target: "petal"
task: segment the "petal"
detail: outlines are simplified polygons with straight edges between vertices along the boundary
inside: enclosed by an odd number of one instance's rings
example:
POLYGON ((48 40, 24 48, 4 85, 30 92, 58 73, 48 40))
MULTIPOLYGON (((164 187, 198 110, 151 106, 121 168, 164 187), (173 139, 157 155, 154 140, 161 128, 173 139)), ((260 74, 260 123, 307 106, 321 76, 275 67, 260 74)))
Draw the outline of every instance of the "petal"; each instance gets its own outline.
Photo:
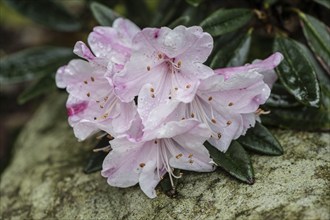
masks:
POLYGON ((127 44, 130 44, 133 38, 140 30, 140 28, 134 24, 134 23, 127 19, 121 18, 117 18, 113 23, 113 28, 117 30, 121 35, 125 36, 125 40, 126 38, 128 40, 127 44))
POLYGON ((65 77, 65 68, 68 66, 64 65, 66 66, 63 66, 59 68, 58 69, 56 73, 55 78, 56 86, 59 88, 66 88, 67 84, 65 77))
POLYGON ((132 125, 133 122, 136 118, 137 110, 134 102, 126 103, 118 102, 116 111, 119 112, 119 116, 113 119, 112 123, 115 133, 123 133, 127 131, 132 125))
POLYGON ((90 50, 85 44, 86 43, 84 43, 80 41, 79 41, 75 44, 73 52, 80 57, 90 61, 94 59, 95 57, 90 50))
POLYGON ((148 161, 142 169, 142 171, 139 177, 139 184, 142 191, 150 198, 155 198, 157 195, 155 189, 156 185, 157 186, 161 179, 160 178, 157 174, 157 170, 156 161, 152 160, 154 161, 148 161))
POLYGON ((267 83, 269 87, 272 87, 272 84, 276 81, 277 77, 274 71, 274 68, 280 64, 280 63, 283 59, 283 55, 280 53, 276 52, 266 59, 264 60, 257 60, 252 63, 253 64, 248 64, 244 66, 226 68, 216 69, 215 72, 217 74, 222 75, 227 79, 231 77, 236 74, 241 73, 257 72, 263 75, 264 75, 264 81, 267 83))
POLYGON ((143 147, 143 143, 138 143, 129 141, 125 136, 116 138, 110 142, 112 150, 107 156, 103 162, 101 174, 104 178, 105 176, 108 180, 108 184, 112 186, 123 187, 127 187, 132 186, 138 183, 141 170, 140 164, 144 161, 144 154, 146 154, 148 149, 143 147))

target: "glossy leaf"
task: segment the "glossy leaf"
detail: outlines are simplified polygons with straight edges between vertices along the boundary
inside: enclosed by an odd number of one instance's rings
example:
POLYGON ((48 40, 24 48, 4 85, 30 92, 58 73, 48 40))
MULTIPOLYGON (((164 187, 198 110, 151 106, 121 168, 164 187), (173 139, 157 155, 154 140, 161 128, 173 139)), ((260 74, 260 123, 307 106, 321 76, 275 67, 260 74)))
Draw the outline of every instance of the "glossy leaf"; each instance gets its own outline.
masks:
POLYGON ((243 136, 242 136, 237 140, 244 148, 263 154, 276 156, 281 155, 283 154, 283 150, 280 144, 277 139, 273 136, 269 130, 258 122, 256 122, 255 127, 248 129, 247 133, 243 136))
POLYGON ((204 31, 208 32, 213 36, 217 36, 234 31, 244 26, 245 25, 252 19, 253 15, 253 11, 249 9, 243 9, 237 8, 235 9, 220 9, 215 12, 205 19, 205 20, 199 25, 203 27, 204 31))
MULTIPOLYGON (((104 159, 108 153, 109 152, 106 152, 101 150, 96 152, 91 152, 91 153, 84 168, 84 173, 88 174, 99 171, 102 169, 102 166, 104 159)), ((94 149, 99 149, 109 146, 109 140, 110 140, 108 136, 104 136, 98 143, 94 149)))
MULTIPOLYGON (((172 177, 173 185, 173 187, 170 178, 168 172, 160 182, 159 184, 163 192, 168 196, 172 198, 175 198, 177 196, 178 192, 176 191, 176 187, 179 179, 177 178, 172 177)), ((173 173, 175 174, 173 175, 180 176, 181 174, 179 169, 174 169, 173 173)))
POLYGON ((18 98, 18 102, 19 104, 23 104, 37 97, 46 93, 48 93, 53 89, 55 89, 55 83, 54 79, 51 75, 51 72, 50 74, 43 77, 38 80, 33 84, 21 93, 18 98))
POLYGON ((146 26, 150 21, 151 17, 151 13, 145 1, 143 0, 135 1, 137 0, 123 0, 123 2, 127 10, 127 16, 139 26, 146 26))
POLYGON ((313 0, 316 2, 319 4, 320 4, 329 9, 330 9, 330 1, 328 0, 313 0))
POLYGON ((275 83, 272 88, 272 91, 269 98, 268 99, 266 103, 268 105, 266 106, 279 107, 283 108, 296 107, 300 105, 302 105, 289 93, 288 92, 283 85, 276 83, 275 83))
POLYGON ((26 80, 30 80, 53 71, 55 72, 58 67, 64 64, 74 56, 71 49, 64 48, 58 47, 38 47, 24 50, 14 54, 8 56, 1 59, 0 64, 1 73, 0 74, 0 81, 5 84, 10 83, 14 83, 21 82, 26 80))
POLYGON ((204 145, 208 150, 211 156, 215 163, 226 171, 231 175, 240 180, 249 184, 253 184, 255 180, 254 179, 254 173, 252 165, 250 158, 248 154, 240 144, 236 141, 232 141, 232 142, 226 153, 221 152, 207 142, 204 143, 204 145))
POLYGON ((4 0, 4 2, 22 14, 26 16, 34 21, 54 30, 63 31, 67 32, 80 30, 82 24, 72 15, 66 11, 64 7, 57 2, 59 1, 51 0, 4 0))
POLYGON ((246 33, 246 34, 236 37, 230 42, 222 47, 220 47, 212 60, 211 64, 211 68, 225 67, 230 66, 238 66, 243 65, 246 61, 250 48, 251 40, 251 36, 252 30, 251 30, 246 33))
POLYGON ((318 59, 320 62, 329 73, 330 71, 330 36, 329 27, 328 27, 323 23, 317 19, 309 15, 303 13, 299 11, 298 13, 301 20, 302 25, 304 34, 310 47, 316 55, 318 59))
POLYGON ((187 3, 195 7, 197 7, 204 1, 202 0, 186 0, 187 3))
POLYGON ((320 93, 319 84, 314 70, 310 61, 307 56, 301 48, 299 43, 291 39, 276 37, 274 44, 274 51, 278 51, 282 53, 284 57, 284 59, 281 63, 276 69, 278 75, 281 82, 290 93, 300 102, 306 105, 315 107, 319 106, 320 98, 320 93))
POLYGON ((95 18, 101 26, 112 26, 113 21, 119 16, 118 14, 106 6, 97 2, 93 2, 90 4, 90 8, 95 18))

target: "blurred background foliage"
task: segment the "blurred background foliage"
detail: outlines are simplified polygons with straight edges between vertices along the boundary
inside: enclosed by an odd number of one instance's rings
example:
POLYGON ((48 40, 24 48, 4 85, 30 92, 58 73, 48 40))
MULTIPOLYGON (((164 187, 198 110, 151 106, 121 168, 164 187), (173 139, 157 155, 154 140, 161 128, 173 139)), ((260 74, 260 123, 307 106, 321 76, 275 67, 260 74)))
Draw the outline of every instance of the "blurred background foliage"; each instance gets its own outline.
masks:
MULTIPOLYGON (((273 89, 270 100, 261 108, 272 111, 270 115, 262 115, 263 124, 284 128, 314 131, 330 131, 330 36, 329 32, 330 12, 330 0, 174 0, 0 0, 0 56, 1 60, 0 65, 1 135, 1 171, 7 163, 12 143, 21 126, 25 123, 38 104, 51 93, 56 91, 54 76, 57 68, 75 57, 72 53, 73 46, 78 39, 86 42, 88 35, 96 25, 111 25, 113 20, 119 16, 128 18, 141 27, 153 27, 185 25, 186 26, 199 25, 214 37, 215 47, 207 62, 213 68, 243 65, 256 59, 264 59, 275 51, 281 52, 285 58, 281 65, 276 69, 279 79, 273 89)), ((234 142, 226 160, 237 151, 240 155, 245 152, 242 148, 267 155, 279 155, 283 153, 279 145, 266 128, 258 124, 255 129, 250 131, 247 137, 234 142)), ((250 165, 251 170, 244 170, 236 177, 248 183, 252 183, 253 170, 250 165)), ((249 158, 243 157, 243 164, 250 163, 249 158)), ((231 166, 230 160, 227 165, 223 165, 224 169, 231 166)))

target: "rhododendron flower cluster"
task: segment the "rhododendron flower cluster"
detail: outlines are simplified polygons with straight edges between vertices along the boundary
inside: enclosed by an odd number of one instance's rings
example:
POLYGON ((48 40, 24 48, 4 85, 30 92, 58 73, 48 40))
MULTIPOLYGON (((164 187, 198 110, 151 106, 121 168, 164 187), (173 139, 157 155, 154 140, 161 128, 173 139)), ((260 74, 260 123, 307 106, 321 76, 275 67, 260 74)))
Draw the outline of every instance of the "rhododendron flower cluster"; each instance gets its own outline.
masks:
POLYGON ((57 87, 65 88, 69 94, 67 105, 69 124, 73 127, 75 136, 82 141, 96 132, 103 131, 115 137, 110 142, 111 150, 103 162, 102 175, 107 178, 109 185, 120 187, 129 187, 138 183, 145 194, 151 198, 156 197, 155 188, 167 172, 173 184, 173 178, 180 178, 173 173, 173 168, 202 172, 209 172, 215 169, 215 165, 203 143, 207 141, 224 153, 233 140, 246 133, 247 129, 254 126, 258 116, 263 111, 258 108, 269 98, 271 86, 277 78, 273 69, 282 61, 282 55, 277 52, 265 60, 258 60, 245 66, 219 69, 214 70, 204 64, 213 49, 213 38, 198 26, 190 27, 179 26, 173 29, 165 27, 140 29, 128 19, 118 18, 111 27, 95 27, 88 37, 89 48, 82 42, 76 42, 74 53, 84 59, 75 59, 59 69, 56 76, 57 87))

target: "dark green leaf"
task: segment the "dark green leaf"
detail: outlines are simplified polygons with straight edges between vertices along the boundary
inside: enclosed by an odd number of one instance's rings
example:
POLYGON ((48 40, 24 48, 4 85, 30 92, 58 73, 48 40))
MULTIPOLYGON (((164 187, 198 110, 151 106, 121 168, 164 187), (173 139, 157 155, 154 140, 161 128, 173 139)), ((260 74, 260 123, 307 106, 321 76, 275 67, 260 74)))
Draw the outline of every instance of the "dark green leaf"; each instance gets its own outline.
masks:
POLYGON ((203 0, 186 0, 187 3, 195 7, 199 6, 203 0))
POLYGON ((267 103, 266 101, 267 106, 277 107, 286 108, 291 107, 295 107, 301 105, 289 92, 285 89, 285 87, 280 84, 276 83, 275 83, 272 88, 272 91, 269 98, 268 97, 267 103))
POLYGON ((43 75, 51 71, 55 72, 57 68, 65 63, 73 57, 73 54, 71 49, 56 47, 40 47, 38 48, 33 48, 24 50, 14 54, 8 56, 1 59, 0 64, 1 73, 0 74, 0 81, 5 84, 8 83, 12 83, 21 82, 26 80, 30 80, 43 75))
POLYGON ((258 122, 256 122, 255 127, 248 129, 247 134, 246 132, 245 136, 241 136, 237 141, 242 144, 243 147, 249 150, 251 150, 262 154, 278 156, 283 154, 283 150, 280 144, 277 139, 273 136, 269 130, 258 122))
POLYGON ((180 17, 174 21, 169 25, 167 26, 170 28, 174 28, 180 25, 184 25, 185 26, 189 23, 190 19, 190 17, 188 16, 182 16, 180 17))
POLYGON ((138 0, 140 1, 132 0, 124 0, 124 4, 127 10, 127 14, 126 15, 139 26, 145 26, 150 23, 151 15, 151 13, 149 9, 144 0, 138 0))
POLYGON ((302 23, 303 31, 309 45, 317 57, 320 62, 329 73, 330 71, 330 36, 329 27, 328 27, 323 23, 315 18, 309 15, 303 13, 299 11, 298 13, 302 23))
POLYGON ((213 36, 217 36, 230 32, 234 31, 242 27, 248 23, 251 19, 253 17, 253 13, 252 10, 248 9, 242 9, 236 8, 238 9, 220 9, 215 12, 205 19, 200 25, 203 27, 204 31, 208 32, 213 36))
POLYGON ((182 5, 182 1, 180 0, 172 0, 170 1, 160 1, 157 9, 153 15, 153 19, 151 21, 151 26, 156 27, 160 27, 166 25, 171 21, 177 17, 178 17, 182 15, 182 11, 181 7, 182 5), (177 14, 181 14, 177 16, 176 17, 177 14))
POLYGON ((232 141, 232 142, 226 153, 221 152, 207 142, 204 143, 205 147, 207 148, 211 156, 216 164, 221 167, 231 175, 235 177, 240 180, 249 184, 253 184, 255 180, 254 179, 254 173, 250 158, 249 156, 242 146, 236 141, 232 141))
POLYGON ((313 0, 316 2, 319 4, 320 4, 329 9, 330 9, 330 1, 328 0, 313 0))
POLYGON ((22 14, 28 17, 34 21, 43 25, 50 28, 60 31, 67 31, 65 32, 76 31, 81 28, 81 23, 64 9, 64 7, 57 2, 59 1, 51 0, 4 0, 7 4, 22 14))
MULTIPOLYGON (((102 166, 104 159, 108 153, 109 152, 107 152, 100 150, 101 151, 91 152, 91 153, 87 162, 87 163, 84 168, 84 172, 87 174, 88 174, 99 171, 102 169, 102 166)), ((109 146, 109 136, 104 136, 99 142, 94 149, 94 150, 101 149, 105 147, 109 146)))
MULTIPOLYGON (((172 198, 176 197, 177 195, 176 186, 178 182, 178 178, 176 178, 172 177, 173 185, 173 187, 170 178, 168 173, 167 173, 162 180, 161 180, 159 184, 163 192, 168 196, 172 198)), ((173 173, 175 174, 173 175, 180 176, 181 174, 179 169, 174 169, 173 173)))
POLYGON ((235 38, 235 39, 221 48, 219 50, 215 55, 211 63, 211 68, 221 67, 232 66, 239 66, 244 64, 247 58, 249 52, 251 40, 251 37, 252 29, 245 34, 235 38))
POLYGON ((292 39, 277 37, 274 42, 274 51, 278 51, 282 53, 285 58, 277 68, 276 71, 282 83, 289 92, 300 102, 306 105, 315 107, 319 106, 320 98, 320 91, 318 81, 314 70, 310 61, 307 56, 301 48, 300 44, 292 39))
POLYGON ((51 72, 50 74, 45 76, 41 78, 40 79, 25 90, 19 95, 18 100, 19 104, 23 104, 35 98, 48 92, 50 92, 51 89, 55 89, 55 84, 54 79, 51 75, 51 72))
POLYGON ((90 4, 90 8, 95 18, 101 26, 112 26, 113 21, 119 16, 118 14, 106 6, 101 4, 97 2, 93 2, 90 4))

